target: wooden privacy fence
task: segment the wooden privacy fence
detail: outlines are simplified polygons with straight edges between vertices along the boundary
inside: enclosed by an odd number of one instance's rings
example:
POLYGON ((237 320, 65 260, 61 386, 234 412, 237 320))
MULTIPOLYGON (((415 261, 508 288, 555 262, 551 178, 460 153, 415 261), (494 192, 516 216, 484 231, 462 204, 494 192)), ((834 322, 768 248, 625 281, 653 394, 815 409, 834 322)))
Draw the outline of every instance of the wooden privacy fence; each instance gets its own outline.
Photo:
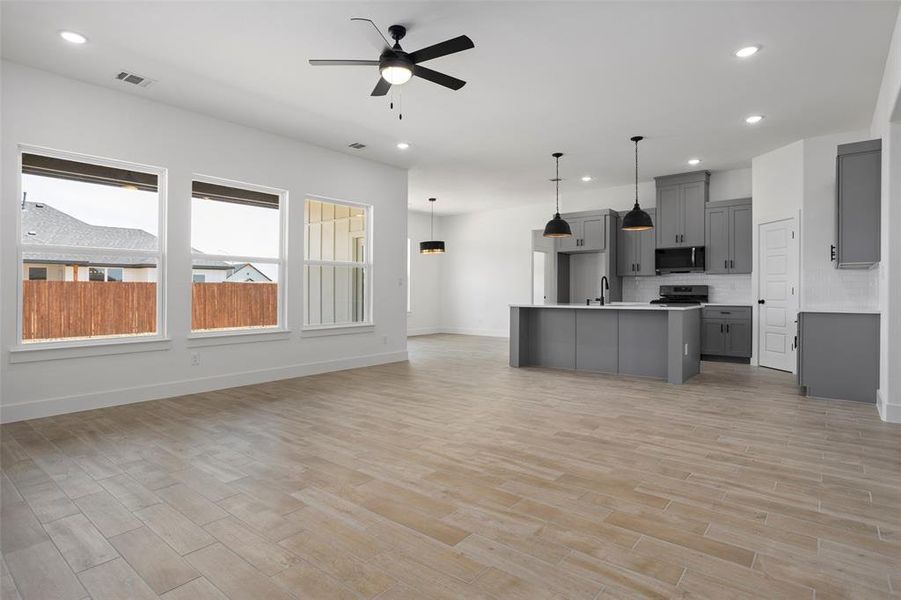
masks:
MULTIPOLYGON (((22 335, 24 340, 46 340, 81 337, 154 333, 156 329, 156 284, 152 282, 127 282, 37 281, 25 280, 23 284, 23 327, 22 335)), ((192 328, 196 330, 246 327, 275 326, 277 322, 277 283, 194 283, 192 291, 192 328)))
POLYGON ((277 283, 194 283, 192 297, 192 330, 210 329, 271 326, 277 325, 277 283))
POLYGON ((156 331, 156 283, 140 282, 41 281, 25 280, 23 284, 23 339, 53 339, 110 335, 151 333, 156 331))

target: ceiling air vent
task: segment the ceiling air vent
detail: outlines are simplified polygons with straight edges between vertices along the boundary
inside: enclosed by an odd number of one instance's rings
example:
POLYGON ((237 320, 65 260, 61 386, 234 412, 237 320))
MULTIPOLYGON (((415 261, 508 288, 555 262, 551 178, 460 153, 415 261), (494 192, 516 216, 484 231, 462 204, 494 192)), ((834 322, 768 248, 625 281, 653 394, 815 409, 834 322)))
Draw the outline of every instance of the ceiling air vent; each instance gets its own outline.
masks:
POLYGON ((367 146, 364 144, 359 142, 355 142, 350 144, 349 143, 348 147, 358 150, 362 150, 367 146))
POLYGON ((153 83, 153 80, 127 71, 122 71, 115 76, 117 80, 142 87, 147 87, 153 83))

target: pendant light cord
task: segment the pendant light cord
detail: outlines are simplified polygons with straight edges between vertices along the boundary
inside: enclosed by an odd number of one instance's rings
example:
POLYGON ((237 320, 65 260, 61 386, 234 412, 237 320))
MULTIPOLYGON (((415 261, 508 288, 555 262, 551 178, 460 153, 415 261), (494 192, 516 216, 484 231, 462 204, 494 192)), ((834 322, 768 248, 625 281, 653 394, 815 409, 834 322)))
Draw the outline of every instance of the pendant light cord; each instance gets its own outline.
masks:
POLYGON ((635 140, 635 203, 635 208, 639 208, 638 197, 638 192, 639 174, 638 167, 639 169, 638 156, 638 140, 635 140))
POLYGON ((559 214, 559 185, 560 181, 559 174, 559 162, 560 156, 555 156, 556 164, 556 176, 555 180, 556 188, 556 214, 559 214))
POLYGON ((430 221, 430 239, 434 241, 434 204, 437 198, 429 198, 431 212, 430 221))

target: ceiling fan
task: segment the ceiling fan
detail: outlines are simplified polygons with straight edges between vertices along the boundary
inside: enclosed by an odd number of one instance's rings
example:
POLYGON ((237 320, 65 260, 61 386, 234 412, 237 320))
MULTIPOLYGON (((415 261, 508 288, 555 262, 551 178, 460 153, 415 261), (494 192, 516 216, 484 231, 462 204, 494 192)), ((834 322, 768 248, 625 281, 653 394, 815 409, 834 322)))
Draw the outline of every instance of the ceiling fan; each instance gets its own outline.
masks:
POLYGON ((370 96, 383 96, 387 94, 392 85, 402 85, 415 76, 457 91, 464 86, 466 82, 457 78, 423 67, 420 63, 473 48, 474 44, 470 38, 464 35, 409 53, 405 52, 399 44, 406 34, 406 28, 401 25, 391 25, 388 30, 391 37, 395 41, 393 45, 382 35, 377 26, 370 19, 354 18, 350 20, 368 21, 380 34, 386 45, 378 60, 326 60, 312 59, 308 62, 314 66, 378 66, 381 76, 370 96))

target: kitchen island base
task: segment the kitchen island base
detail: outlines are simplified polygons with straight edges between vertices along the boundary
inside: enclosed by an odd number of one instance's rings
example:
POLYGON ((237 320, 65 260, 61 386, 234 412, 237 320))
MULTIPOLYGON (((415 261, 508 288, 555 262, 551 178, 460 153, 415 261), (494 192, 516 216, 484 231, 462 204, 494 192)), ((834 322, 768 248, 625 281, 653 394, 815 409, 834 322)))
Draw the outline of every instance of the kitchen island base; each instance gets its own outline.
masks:
POLYGON ((700 372, 700 308, 670 307, 639 308, 635 307, 601 306, 530 305, 526 306, 511 306, 510 321, 510 366, 532 366, 658 378, 674 384, 680 384, 700 372))

